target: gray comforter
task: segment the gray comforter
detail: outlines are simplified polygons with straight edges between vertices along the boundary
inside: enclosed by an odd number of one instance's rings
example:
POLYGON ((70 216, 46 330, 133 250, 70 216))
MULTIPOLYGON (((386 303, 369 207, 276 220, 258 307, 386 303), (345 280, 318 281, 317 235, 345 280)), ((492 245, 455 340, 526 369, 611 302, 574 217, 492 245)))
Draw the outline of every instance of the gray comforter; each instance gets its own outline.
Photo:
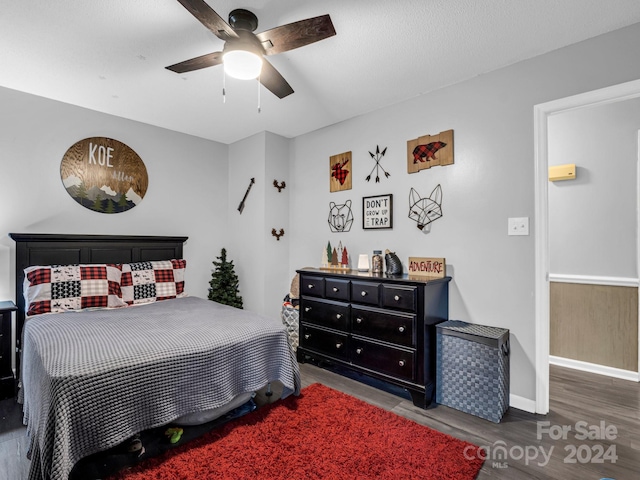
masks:
POLYGON ((277 379, 285 385, 285 394, 299 393, 300 385, 298 365, 288 343, 285 327, 278 321, 195 297, 187 297, 114 310, 101 310, 36 316, 26 322, 24 330, 21 396, 24 402, 24 418, 29 439, 30 479, 66 479, 74 464, 83 457, 116 445, 139 431, 168 423, 184 414, 211 409, 225 404, 239 394, 256 390, 277 379))

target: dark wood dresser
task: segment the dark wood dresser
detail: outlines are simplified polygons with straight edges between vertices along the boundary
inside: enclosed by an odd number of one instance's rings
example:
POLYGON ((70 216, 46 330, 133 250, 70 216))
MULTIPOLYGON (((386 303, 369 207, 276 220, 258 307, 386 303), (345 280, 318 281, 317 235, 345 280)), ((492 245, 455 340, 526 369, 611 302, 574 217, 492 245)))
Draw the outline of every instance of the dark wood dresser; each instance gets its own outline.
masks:
POLYGON ((367 272, 349 271, 329 271, 314 269, 297 270, 300 275, 300 344, 297 350, 298 361, 303 362, 309 359, 330 362, 407 389, 410 393, 414 404, 422 408, 428 407, 435 397, 436 324, 448 320, 448 285, 451 278, 435 279, 422 279, 418 277, 378 275, 367 272))

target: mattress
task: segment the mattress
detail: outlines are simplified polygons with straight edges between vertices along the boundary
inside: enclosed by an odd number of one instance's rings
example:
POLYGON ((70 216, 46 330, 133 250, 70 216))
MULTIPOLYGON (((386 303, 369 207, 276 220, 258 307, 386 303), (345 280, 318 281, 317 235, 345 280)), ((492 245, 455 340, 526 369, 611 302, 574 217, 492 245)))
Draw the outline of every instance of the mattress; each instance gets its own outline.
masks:
POLYGON ((271 381, 280 381, 284 387, 283 396, 300 393, 300 380, 297 362, 288 342, 284 325, 279 321, 195 297, 185 297, 125 308, 61 313, 35 316, 26 321, 23 336, 22 387, 20 394, 24 404, 24 417, 29 441, 30 479, 66 479, 73 466, 80 458, 116 445, 140 431, 169 423, 182 416, 221 407, 241 395, 256 391, 271 381))

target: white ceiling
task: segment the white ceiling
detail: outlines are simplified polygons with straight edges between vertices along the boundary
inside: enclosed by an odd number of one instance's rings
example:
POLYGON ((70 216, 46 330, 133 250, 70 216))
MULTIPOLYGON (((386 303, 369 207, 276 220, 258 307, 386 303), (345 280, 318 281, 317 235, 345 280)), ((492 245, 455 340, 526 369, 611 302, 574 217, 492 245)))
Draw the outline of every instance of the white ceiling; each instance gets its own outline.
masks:
POLYGON ((258 32, 314 16, 330 13, 337 36, 292 51, 268 57, 296 91, 282 101, 261 87, 261 113, 257 113, 258 82, 227 79, 227 103, 222 102, 222 66, 214 67, 179 75, 163 67, 221 49, 223 44, 175 0, 0 0, 0 85, 60 101, 228 144, 264 130, 290 138, 478 75, 640 21, 640 0, 627 0, 205 0, 225 19, 233 8, 247 8, 259 16, 258 32))

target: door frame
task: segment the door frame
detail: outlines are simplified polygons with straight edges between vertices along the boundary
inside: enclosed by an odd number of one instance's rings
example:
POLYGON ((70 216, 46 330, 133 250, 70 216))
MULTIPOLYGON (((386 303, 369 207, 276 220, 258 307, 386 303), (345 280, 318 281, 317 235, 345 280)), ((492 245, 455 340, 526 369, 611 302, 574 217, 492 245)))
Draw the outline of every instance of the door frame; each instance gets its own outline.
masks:
MULTIPOLYGON (((535 238, 535 329, 536 413, 545 414, 549 413, 549 363, 550 335, 549 254, 548 196, 548 118, 553 115, 577 109, 612 103, 640 97, 640 79, 617 85, 540 104, 534 106, 534 151, 535 173, 535 208, 534 212, 535 238)), ((640 260, 638 271, 640 275, 640 260)))

